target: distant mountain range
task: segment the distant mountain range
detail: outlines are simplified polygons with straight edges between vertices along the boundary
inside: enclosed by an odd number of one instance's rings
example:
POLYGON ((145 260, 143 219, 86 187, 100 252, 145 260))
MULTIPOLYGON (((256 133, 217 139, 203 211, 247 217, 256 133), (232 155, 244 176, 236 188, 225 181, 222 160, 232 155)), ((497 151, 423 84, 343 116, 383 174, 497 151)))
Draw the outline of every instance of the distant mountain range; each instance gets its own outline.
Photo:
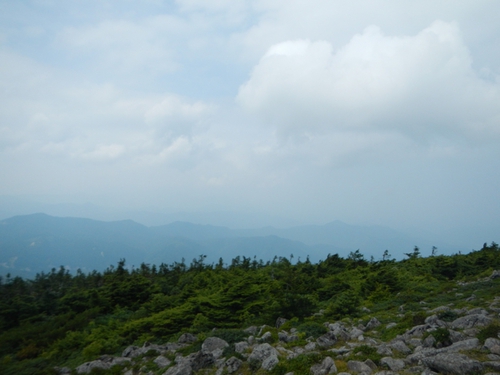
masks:
POLYGON ((296 226, 284 229, 269 227, 254 229, 230 229, 222 226, 202 225, 185 222, 174 222, 168 225, 148 227, 130 220, 106 222, 82 218, 56 217, 40 213, 13 217, 0 221, 0 274, 18 275, 32 279, 37 273, 64 266, 73 271, 79 268, 84 272, 103 270, 122 259, 126 259, 126 265, 138 267, 142 263, 154 264, 180 262, 184 259, 187 264, 205 254, 207 263, 216 263, 221 257, 227 264, 238 255, 271 261, 274 256, 293 257, 293 261, 304 260, 308 257, 314 262, 336 253, 344 257, 358 249, 368 259, 372 256, 378 260, 386 249, 396 258, 402 258, 416 246, 420 246, 423 255, 428 255, 432 246, 437 246, 441 254, 462 251, 471 249, 458 249, 442 244, 431 243, 422 238, 416 239, 388 228, 379 226, 355 226, 336 221, 323 225, 296 226))

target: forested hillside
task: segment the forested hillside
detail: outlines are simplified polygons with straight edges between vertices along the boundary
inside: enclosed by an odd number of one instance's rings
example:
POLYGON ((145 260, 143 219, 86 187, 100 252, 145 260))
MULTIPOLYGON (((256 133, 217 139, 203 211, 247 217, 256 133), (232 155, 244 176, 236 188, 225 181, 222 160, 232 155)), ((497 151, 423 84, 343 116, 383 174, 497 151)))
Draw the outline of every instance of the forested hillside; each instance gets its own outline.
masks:
MULTIPOLYGON (((355 318, 364 319, 368 310, 382 321, 397 321, 395 327, 382 333, 388 338, 403 332, 417 319, 424 299, 429 306, 451 303, 460 304, 455 292, 458 285, 489 276, 493 270, 500 268, 500 248, 495 242, 469 254, 439 255, 422 258, 417 247, 402 261, 393 260, 387 251, 379 262, 367 259, 357 250, 345 258, 333 254, 315 264, 306 259, 280 258, 265 262, 243 256, 234 258, 226 265, 222 259, 217 263, 206 263, 203 255, 189 262, 153 265, 143 264, 131 270, 123 259, 103 272, 77 273, 73 275, 63 268, 39 274, 32 280, 8 277, 0 279, 0 374, 55 374, 54 366, 66 366, 72 369, 84 362, 95 359, 104 354, 119 354, 130 344, 163 343, 177 340, 182 333, 189 333, 203 337, 209 336, 214 328, 228 336, 240 337, 244 328, 254 325, 275 325, 276 318, 287 318, 306 334, 322 333, 324 322, 355 318)), ((474 292, 478 301, 491 299, 500 292, 499 280, 494 280, 474 292)))

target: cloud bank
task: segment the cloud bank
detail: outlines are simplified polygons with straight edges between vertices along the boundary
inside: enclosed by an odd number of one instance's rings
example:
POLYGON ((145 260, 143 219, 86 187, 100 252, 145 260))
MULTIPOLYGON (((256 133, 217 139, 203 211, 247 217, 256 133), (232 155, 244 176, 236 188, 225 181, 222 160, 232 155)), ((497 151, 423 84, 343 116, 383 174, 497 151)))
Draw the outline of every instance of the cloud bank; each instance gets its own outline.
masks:
POLYGON ((484 226, 500 224, 496 213, 500 207, 497 191, 500 124, 500 53, 496 47, 500 42, 499 5, 489 1, 459 1, 454 5, 428 0, 420 2, 377 0, 369 3, 358 1, 213 1, 181 0, 174 2, 86 2, 86 7, 59 1, 3 4, 0 26, 0 195, 52 196, 110 206, 166 211, 245 211, 292 218, 300 222, 323 223, 337 218, 352 223, 416 226, 428 228, 466 226, 479 216, 484 226))

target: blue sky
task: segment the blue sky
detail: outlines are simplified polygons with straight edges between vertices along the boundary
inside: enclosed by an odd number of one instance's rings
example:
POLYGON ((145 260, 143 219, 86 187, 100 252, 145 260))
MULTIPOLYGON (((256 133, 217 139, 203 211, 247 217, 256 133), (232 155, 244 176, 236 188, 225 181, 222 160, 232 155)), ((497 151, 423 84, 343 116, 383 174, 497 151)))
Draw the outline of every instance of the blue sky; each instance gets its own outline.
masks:
POLYGON ((500 161, 500 3, 496 1, 356 1, 315 0, 309 1, 180 0, 176 1, 0 1, 0 195, 61 203, 88 203, 112 209, 169 212, 229 211, 283 217, 299 223, 325 223, 336 219, 355 224, 381 224, 401 229, 470 234, 489 242, 500 227, 499 165, 500 161))

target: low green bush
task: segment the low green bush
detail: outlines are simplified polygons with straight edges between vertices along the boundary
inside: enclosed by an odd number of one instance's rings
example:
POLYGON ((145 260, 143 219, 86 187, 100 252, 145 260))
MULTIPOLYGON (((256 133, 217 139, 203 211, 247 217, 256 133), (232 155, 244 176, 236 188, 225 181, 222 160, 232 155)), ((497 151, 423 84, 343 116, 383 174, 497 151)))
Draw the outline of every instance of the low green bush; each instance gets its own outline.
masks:
POLYGON ((349 359, 353 360, 364 361, 368 359, 372 360, 372 361, 378 365, 380 364, 380 360, 383 359, 381 355, 377 353, 377 349, 374 347, 367 345, 362 345, 357 347, 356 347, 351 354, 350 353, 349 359))
POLYGON ((499 338, 500 330, 500 325, 498 322, 494 322, 490 324, 481 329, 478 334, 477 337, 483 344, 487 338, 499 338))
POLYGON ((322 324, 314 322, 304 322, 297 327, 297 330, 304 333, 306 338, 312 336, 313 338, 317 338, 322 335, 326 333, 327 331, 326 327, 322 324))
POLYGON ((286 361, 282 361, 275 366, 270 372, 271 375, 284 375, 290 372, 294 372, 296 374, 309 374, 311 366, 315 364, 319 363, 323 360, 323 356, 318 353, 309 353, 307 354, 302 354, 292 359, 286 361))

